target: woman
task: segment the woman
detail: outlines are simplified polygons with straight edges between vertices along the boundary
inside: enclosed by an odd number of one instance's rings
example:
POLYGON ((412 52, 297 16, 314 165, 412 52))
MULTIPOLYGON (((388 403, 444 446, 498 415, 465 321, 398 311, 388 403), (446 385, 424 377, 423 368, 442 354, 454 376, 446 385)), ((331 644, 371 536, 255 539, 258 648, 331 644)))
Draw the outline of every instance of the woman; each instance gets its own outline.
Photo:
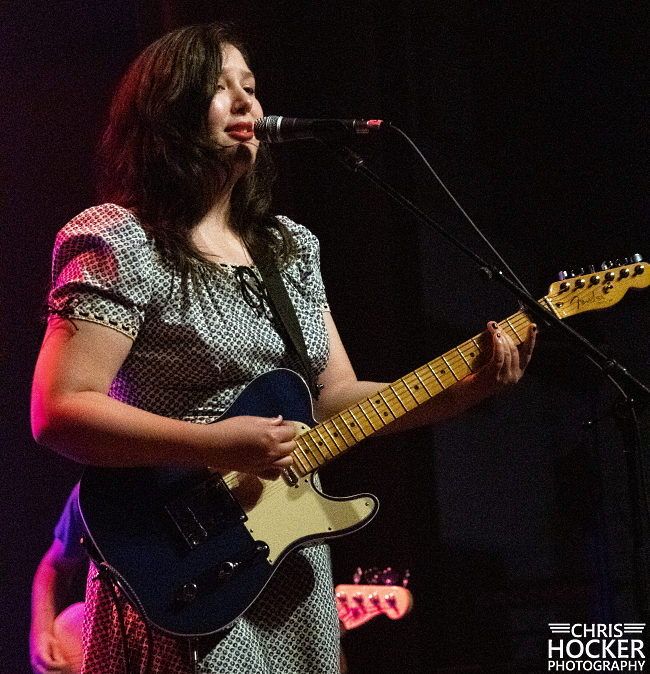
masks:
MULTIPOLYGON (((328 310, 319 270, 317 241, 307 230, 285 218, 269 215, 268 160, 253 133, 253 122, 263 115, 247 57, 239 41, 221 26, 186 27, 163 37, 144 51, 128 71, 115 96, 101 154, 104 164, 104 204, 81 213, 59 233, 55 248, 50 320, 36 369, 33 398, 33 427, 36 440, 83 464, 126 467, 153 466, 213 467, 223 472, 235 470, 272 480, 292 464, 295 428, 282 418, 236 417, 216 421, 249 381, 259 374, 281 366, 301 371, 300 361, 284 343, 266 303, 257 267, 273 261, 279 268, 304 333, 310 364, 321 392, 314 408, 319 419, 328 417, 381 388, 382 384, 357 381, 328 310)), ((202 650, 201 672, 338 672, 338 627, 327 547, 321 545, 290 554, 264 592, 242 618, 202 650)), ((485 367, 393 425, 397 428, 434 423, 453 415, 520 379, 535 342, 533 332, 519 349, 492 323, 493 357, 485 367)), ((124 672, 119 631, 107 592, 91 572, 88 583, 84 674, 124 672)), ((154 631, 153 672, 190 672, 186 641, 154 631)), ((131 664, 137 672, 146 653, 144 627, 134 611, 127 611, 131 664)))

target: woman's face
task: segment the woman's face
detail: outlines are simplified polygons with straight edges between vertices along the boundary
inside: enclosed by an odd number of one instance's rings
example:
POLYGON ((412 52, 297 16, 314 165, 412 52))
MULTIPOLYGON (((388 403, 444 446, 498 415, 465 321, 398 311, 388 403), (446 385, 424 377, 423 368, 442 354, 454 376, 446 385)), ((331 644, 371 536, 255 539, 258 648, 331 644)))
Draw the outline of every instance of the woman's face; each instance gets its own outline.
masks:
POLYGON ((235 165, 246 171, 255 162, 259 141, 254 137, 253 127, 254 121, 263 116, 262 108, 255 95, 255 79, 248 67, 240 51, 232 45, 225 45, 222 52, 222 72, 217 85, 217 90, 211 102, 208 117, 209 126, 212 136, 221 147, 227 148, 227 152, 235 159, 235 165))

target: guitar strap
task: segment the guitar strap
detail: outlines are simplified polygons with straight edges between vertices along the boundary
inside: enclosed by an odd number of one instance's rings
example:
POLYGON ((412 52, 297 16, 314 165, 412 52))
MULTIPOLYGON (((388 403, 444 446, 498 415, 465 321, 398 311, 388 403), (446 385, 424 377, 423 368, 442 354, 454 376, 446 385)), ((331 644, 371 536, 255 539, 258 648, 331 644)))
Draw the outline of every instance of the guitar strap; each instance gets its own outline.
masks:
POLYGON ((293 350, 300 360, 312 397, 316 400, 319 396, 319 387, 309 360, 303 334, 293 305, 279 271, 275 265, 257 266, 266 288, 269 306, 278 323, 283 329, 280 333, 288 347, 293 350))

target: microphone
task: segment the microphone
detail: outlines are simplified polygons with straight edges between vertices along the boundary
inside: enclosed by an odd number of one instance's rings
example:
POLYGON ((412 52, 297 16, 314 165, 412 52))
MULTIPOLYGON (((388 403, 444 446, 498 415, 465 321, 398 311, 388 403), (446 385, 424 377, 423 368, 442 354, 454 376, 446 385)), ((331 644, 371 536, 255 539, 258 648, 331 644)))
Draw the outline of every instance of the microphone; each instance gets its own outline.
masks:
POLYGON ((381 120, 372 120, 350 119, 343 120, 329 119, 304 119, 279 116, 268 116, 257 119, 254 124, 254 134, 258 140, 273 143, 279 143, 294 140, 313 139, 337 137, 351 133, 359 134, 366 134, 379 131, 383 128, 388 128, 390 124, 381 120))

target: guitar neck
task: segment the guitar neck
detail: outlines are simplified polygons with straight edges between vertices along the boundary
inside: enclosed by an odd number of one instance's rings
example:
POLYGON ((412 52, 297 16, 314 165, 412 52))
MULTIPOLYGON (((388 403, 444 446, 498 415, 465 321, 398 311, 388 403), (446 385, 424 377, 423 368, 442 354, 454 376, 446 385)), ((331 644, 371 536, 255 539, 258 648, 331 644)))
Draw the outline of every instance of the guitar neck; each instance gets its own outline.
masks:
MULTIPOLYGON (((297 438, 297 448, 293 454, 294 463, 289 471, 299 477, 309 474, 356 444, 432 398, 480 368, 487 360, 491 351, 490 333, 484 332, 419 368, 380 391, 305 432, 297 438)), ((551 285, 547 296, 538 303, 561 319, 589 310, 606 308, 618 302, 630 287, 644 288, 650 285, 650 276, 647 272, 647 264, 635 256, 627 265, 556 282, 551 285)), ((499 327, 511 337, 517 345, 524 341, 531 320, 525 312, 521 311, 499 323, 499 327)))
MULTIPOLYGON (((294 452, 292 471, 302 477, 314 471, 353 446, 434 397, 481 367, 491 352, 491 339, 489 333, 484 332, 401 378, 385 388, 305 432, 297 438, 297 448, 294 452)), ((523 312, 519 312, 499 323, 500 328, 508 334, 516 344, 523 343, 532 320, 523 312)))

